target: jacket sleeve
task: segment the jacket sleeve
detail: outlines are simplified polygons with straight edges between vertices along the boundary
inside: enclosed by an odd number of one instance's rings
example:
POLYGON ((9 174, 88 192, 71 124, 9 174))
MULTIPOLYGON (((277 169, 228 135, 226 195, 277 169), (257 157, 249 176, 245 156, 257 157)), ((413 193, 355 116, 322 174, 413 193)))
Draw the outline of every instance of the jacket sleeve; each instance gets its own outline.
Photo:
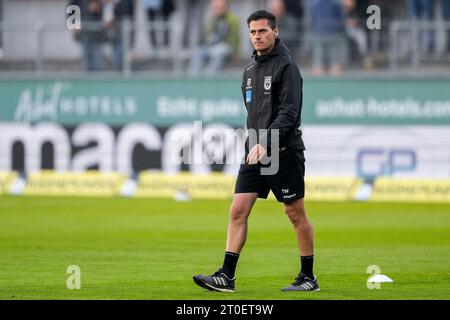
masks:
POLYGON ((269 127, 267 137, 262 137, 261 140, 270 150, 271 142, 271 129, 278 129, 279 139, 282 140, 293 131, 298 123, 298 119, 300 115, 302 106, 302 79, 297 66, 292 62, 285 66, 281 76, 280 83, 277 89, 273 94, 277 94, 281 102, 277 116, 269 127))

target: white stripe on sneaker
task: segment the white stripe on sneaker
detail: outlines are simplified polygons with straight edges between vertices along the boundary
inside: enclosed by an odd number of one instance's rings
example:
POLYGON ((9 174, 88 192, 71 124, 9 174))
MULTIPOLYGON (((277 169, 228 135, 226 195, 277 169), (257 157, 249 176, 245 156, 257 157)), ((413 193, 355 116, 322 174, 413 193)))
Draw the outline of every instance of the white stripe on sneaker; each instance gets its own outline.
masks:
POLYGON ((309 287, 305 284, 301 284, 300 286, 306 290, 309 290, 309 287))
POLYGON ((222 288, 215 287, 212 285, 206 282, 205 281, 205 285, 216 291, 224 292, 228 292, 233 293, 234 291, 234 289, 230 289, 222 288))

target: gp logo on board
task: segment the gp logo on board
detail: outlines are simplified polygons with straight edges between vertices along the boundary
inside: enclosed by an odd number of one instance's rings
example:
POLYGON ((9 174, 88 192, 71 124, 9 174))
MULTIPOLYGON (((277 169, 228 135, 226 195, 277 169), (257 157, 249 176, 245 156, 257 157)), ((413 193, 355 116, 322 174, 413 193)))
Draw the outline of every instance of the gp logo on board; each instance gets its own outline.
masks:
POLYGON ((271 88, 272 80, 272 76, 265 76, 264 79, 264 89, 266 90, 270 90, 271 88))
POLYGON ((416 169, 418 160, 417 151, 411 148, 381 148, 364 148, 359 150, 357 154, 356 164, 357 174, 361 177, 372 178, 385 175, 391 176, 399 172, 412 172, 416 169))

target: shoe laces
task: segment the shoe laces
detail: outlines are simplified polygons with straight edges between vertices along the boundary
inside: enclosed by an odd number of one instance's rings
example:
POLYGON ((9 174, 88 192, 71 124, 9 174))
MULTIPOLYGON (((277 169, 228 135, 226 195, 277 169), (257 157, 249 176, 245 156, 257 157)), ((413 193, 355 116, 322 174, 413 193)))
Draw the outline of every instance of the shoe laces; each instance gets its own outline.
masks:
POLYGON ((223 270, 224 269, 220 268, 213 274, 212 275, 212 276, 216 276, 217 277, 222 275, 223 274, 223 270))
POLYGON ((303 273, 299 273, 297 277, 296 276, 294 283, 293 281, 292 285, 297 285, 297 286, 305 282, 306 281, 311 281, 314 279, 311 279, 304 274, 303 273))
POLYGON ((219 268, 215 273, 210 276, 215 277, 219 277, 224 278, 228 281, 232 281, 236 279, 234 278, 229 278, 224 272, 222 268, 219 268))

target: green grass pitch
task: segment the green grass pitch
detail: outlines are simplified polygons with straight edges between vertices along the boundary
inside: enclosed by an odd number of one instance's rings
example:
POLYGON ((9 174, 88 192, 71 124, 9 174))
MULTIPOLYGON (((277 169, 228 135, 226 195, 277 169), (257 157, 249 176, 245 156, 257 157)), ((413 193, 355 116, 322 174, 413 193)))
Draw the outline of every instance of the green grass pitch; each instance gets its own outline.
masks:
POLYGON ((316 244, 315 270, 321 287, 321 292, 295 293, 280 292, 280 288, 292 282, 299 268, 299 259, 292 228, 279 202, 259 200, 250 216, 248 241, 241 255, 237 271, 236 292, 231 294, 208 292, 196 286, 191 279, 194 274, 214 272, 222 263, 225 242, 229 200, 196 200, 189 202, 176 202, 170 199, 127 199, 123 198, 103 199, 92 198, 0 197, 0 299, 191 299, 195 300, 216 299, 450 299, 450 204, 341 203, 319 202, 306 202, 308 213, 315 228, 316 244), (380 289, 369 290, 365 284, 370 275, 365 271, 369 265, 378 265, 382 273, 393 279, 394 283, 382 284, 380 289), (66 270, 69 265, 78 265, 81 270, 81 290, 69 290, 66 286, 67 275, 66 270))

